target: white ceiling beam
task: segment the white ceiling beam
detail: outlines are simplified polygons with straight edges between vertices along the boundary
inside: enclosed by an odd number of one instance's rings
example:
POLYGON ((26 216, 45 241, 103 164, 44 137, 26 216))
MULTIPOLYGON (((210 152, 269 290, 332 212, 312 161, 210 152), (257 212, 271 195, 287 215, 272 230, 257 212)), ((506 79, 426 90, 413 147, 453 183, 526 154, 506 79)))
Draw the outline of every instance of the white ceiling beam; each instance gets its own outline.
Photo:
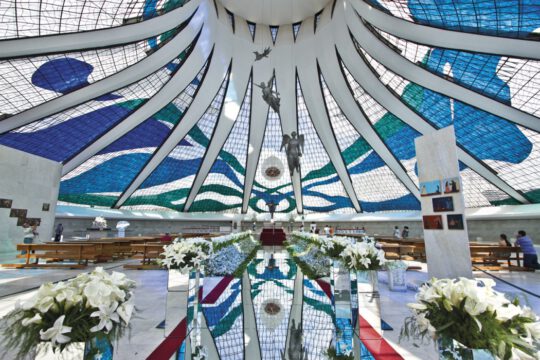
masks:
POLYGON ((183 115, 182 119, 166 140, 150 159, 116 203, 114 207, 120 207, 140 186, 144 181, 162 162, 168 155, 180 142, 197 123, 205 113, 218 93, 225 78, 231 61, 230 52, 224 49, 230 48, 229 44, 218 42, 215 49, 205 77, 201 84, 197 93, 191 104, 183 115))
MULTIPOLYGON (((248 86, 250 75, 249 69, 253 60, 252 49, 250 45, 251 41, 241 42, 237 41, 231 43, 234 48, 233 53, 238 55, 233 60, 229 83, 225 97, 223 107, 216 125, 213 138, 209 145, 184 206, 184 212, 188 212, 191 206, 195 200, 202 186, 225 143, 229 137, 232 130, 238 118, 244 100, 247 95, 248 86)), ((238 21, 236 24, 236 35, 245 37, 246 39, 251 40, 251 36, 245 21, 238 21)))
POLYGON ((353 96, 348 83, 342 71, 336 52, 332 51, 324 51, 319 59, 322 73, 330 91, 347 118, 357 131, 372 148, 381 158, 395 175, 412 194, 419 200, 420 194, 417 186, 407 173, 399 161, 389 149, 360 109, 360 105, 353 96))
MULTIPOLYGON (((427 122, 420 116, 408 107, 390 91, 386 87, 372 71, 357 52, 355 47, 350 37, 343 35, 337 39, 338 50, 346 67, 347 67, 355 79, 378 103, 417 131, 422 134, 428 134, 437 130, 427 122)), ((462 162, 482 176, 489 182, 523 204, 529 201, 499 177, 489 168, 458 146, 458 157, 462 162)))
MULTIPOLYGON (((276 87, 281 96, 280 109, 280 118, 283 134, 290 134, 294 131, 298 133, 297 105, 296 82, 296 75, 294 63, 294 54, 293 50, 294 44, 294 39, 292 26, 284 26, 279 29, 275 47, 271 54, 275 67, 276 83, 276 87)), ((296 202, 296 209, 299 214, 303 214, 302 186, 300 173, 294 170, 292 179, 293 190, 296 202)))
POLYGON ((540 60, 540 42, 531 40, 516 39, 456 31, 418 24, 393 16, 371 6, 362 0, 348 0, 361 17, 376 27, 395 36, 421 44, 437 47, 492 54, 540 60))
POLYGON ((335 138, 325 106, 325 102, 319 80, 319 75, 316 63, 307 57, 303 59, 300 54, 302 51, 296 54, 301 60, 298 65, 297 70, 306 105, 309 111, 312 122, 327 153, 356 211, 361 213, 361 208, 350 177, 339 147, 335 138))
POLYGON ((426 88, 460 101, 512 122, 536 131, 540 133, 540 118, 522 111, 452 82, 434 74, 411 62, 391 49, 366 28, 359 17, 353 11, 349 11, 346 15, 348 24, 351 31, 356 40, 360 43, 363 49, 379 62, 394 72, 426 88))
POLYGON ((4 40, 0 40, 0 59, 4 59, 27 56, 32 56, 81 50, 106 47, 131 43, 159 35, 178 26, 187 20, 194 14, 200 4, 200 0, 191 0, 181 7, 168 12, 166 14, 133 24, 114 27, 110 28, 73 33, 35 37, 4 40))
POLYGON ((199 34, 203 33, 198 40, 198 46, 205 41, 203 28, 204 12, 204 8, 201 4, 195 16, 191 19, 190 24, 160 49, 151 55, 119 72, 84 87, 51 100, 19 113, 0 122, 0 134, 4 133, 43 118, 76 106, 85 102, 127 86, 134 83, 143 78, 148 76, 167 64, 185 50, 194 40, 199 34))
MULTIPOLYGON (((262 90, 255 85, 263 82, 267 83, 272 78, 273 72, 272 62, 271 64, 272 52, 269 57, 253 63, 253 90, 251 102, 251 112, 249 138, 246 168, 244 182, 244 195, 242 207, 242 213, 247 213, 256 173, 259 162, 260 155, 265 133, 269 108, 268 104, 262 99, 262 90)), ((273 48, 273 43, 270 34, 270 30, 268 26, 262 25, 258 25, 255 33, 254 46, 260 52, 267 47, 273 48)))

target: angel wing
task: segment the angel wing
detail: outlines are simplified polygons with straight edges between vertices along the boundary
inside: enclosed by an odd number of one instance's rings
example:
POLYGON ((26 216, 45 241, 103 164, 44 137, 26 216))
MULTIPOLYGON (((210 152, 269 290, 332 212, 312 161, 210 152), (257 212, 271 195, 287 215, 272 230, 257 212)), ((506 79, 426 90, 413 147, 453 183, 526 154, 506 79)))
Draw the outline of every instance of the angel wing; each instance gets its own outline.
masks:
POLYGON ((284 133, 281 146, 280 151, 282 151, 285 146, 290 142, 291 138, 289 135, 285 134, 284 133))
POLYGON ((302 154, 304 151, 305 136, 303 134, 299 134, 298 137, 299 143, 302 150, 302 154))

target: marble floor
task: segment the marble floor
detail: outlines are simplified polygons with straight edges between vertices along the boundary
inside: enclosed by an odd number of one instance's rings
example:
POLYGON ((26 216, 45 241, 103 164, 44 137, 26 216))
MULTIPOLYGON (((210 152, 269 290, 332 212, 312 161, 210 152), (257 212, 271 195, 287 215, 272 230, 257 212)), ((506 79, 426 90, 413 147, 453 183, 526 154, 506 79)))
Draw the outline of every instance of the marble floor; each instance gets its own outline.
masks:
MULTIPOLYGON (((138 283, 134 297, 138 315, 133 319, 130 332, 115 345, 115 359, 129 360, 144 359, 164 340, 164 330, 158 326, 165 319, 167 272, 156 270, 152 271, 126 270, 122 266, 129 261, 103 263, 106 269, 123 272, 138 283)), ((399 343, 399 331, 404 319, 408 314, 406 304, 414 300, 415 293, 413 289, 429 278, 424 264, 421 271, 407 271, 409 287, 408 292, 392 292, 388 290, 386 272, 379 272, 382 318, 393 330, 384 332, 384 337, 405 359, 432 360, 438 359, 434 345, 424 345, 416 346, 409 342, 399 343)), ((12 309, 16 301, 28 298, 34 294, 37 287, 44 282, 56 282, 72 277, 83 271, 91 270, 93 265, 86 270, 20 269, 0 269, 0 318, 12 309)), ((497 289, 504 292, 511 298, 518 297, 522 303, 530 306, 540 314, 540 274, 532 272, 496 272, 497 289), (512 285, 525 289, 531 293, 520 290, 512 285)), ((283 278, 279 286, 284 284, 291 289, 279 292, 277 287, 262 284, 261 289, 274 297, 278 296, 286 301, 293 298, 295 279, 283 278)), ((476 271, 475 276, 481 278, 492 277, 488 274, 476 271)), ((14 359, 13 354, 0 354, 0 359, 14 359)), ((259 278, 253 277, 257 270, 253 270, 251 279, 252 287, 259 278)), ((253 296, 254 305, 258 300, 253 296)), ((278 357, 272 356, 266 358, 277 359, 278 357)), ((286 257, 283 253, 277 257, 286 257)), ((252 269, 257 269, 255 263, 252 269)), ((290 316, 295 316, 293 310, 290 316)), ((276 249, 277 254, 282 250, 276 249)), ((269 252, 273 249, 265 249, 269 252)))

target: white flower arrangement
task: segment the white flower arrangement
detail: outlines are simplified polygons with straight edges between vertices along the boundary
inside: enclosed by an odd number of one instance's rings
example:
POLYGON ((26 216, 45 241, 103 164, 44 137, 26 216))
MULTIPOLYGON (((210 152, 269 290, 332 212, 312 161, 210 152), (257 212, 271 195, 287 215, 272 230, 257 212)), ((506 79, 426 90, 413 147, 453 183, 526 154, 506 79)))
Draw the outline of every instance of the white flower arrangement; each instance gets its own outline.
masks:
POLYGON ((211 243, 203 238, 197 238, 181 239, 177 238, 169 245, 163 247, 164 251, 161 255, 163 256, 159 261, 160 265, 167 267, 169 269, 177 269, 186 274, 194 268, 199 268, 206 262, 212 251, 211 243))
POLYGON ((90 273, 79 274, 76 278, 63 282, 43 284, 32 298, 25 302, 16 304, 15 308, 0 321, 0 327, 4 340, 5 349, 18 350, 18 357, 25 357, 35 349, 40 342, 50 342, 55 350, 62 351, 71 343, 87 342, 95 337, 105 337, 110 341, 118 339, 129 324, 134 308, 132 298, 132 291, 135 286, 135 282, 129 279, 122 273, 114 272, 110 274, 99 267, 90 273))
POLYGON ((252 237, 252 231, 247 231, 237 233, 233 233, 226 235, 212 238, 212 245, 214 252, 229 245, 233 243, 239 242, 252 237))
POLYGON ((102 229, 107 228, 107 223, 106 219, 100 216, 98 217, 96 217, 93 222, 93 227, 96 228, 102 229))
POLYGON ((367 270, 378 270, 386 263, 384 251, 377 248, 373 242, 358 242, 356 243, 347 245, 340 255, 343 262, 352 270, 358 271, 367 270))
POLYGON ((518 300, 510 301, 501 293, 494 290, 495 282, 490 279, 473 280, 464 278, 456 280, 448 279, 432 280, 420 288, 416 298, 417 302, 408 305, 412 311, 413 315, 405 320, 400 337, 418 339, 453 339, 464 346, 471 349, 482 349, 486 350, 499 359, 540 359, 540 353, 537 349, 540 341, 540 325, 539 318, 527 307, 520 307, 518 300))
POLYGON ((321 237, 320 239, 322 243, 322 249, 326 254, 332 258, 336 259, 340 259, 341 255, 345 248, 352 244, 356 242, 356 239, 352 238, 344 237, 331 237, 333 238, 325 237, 321 237))

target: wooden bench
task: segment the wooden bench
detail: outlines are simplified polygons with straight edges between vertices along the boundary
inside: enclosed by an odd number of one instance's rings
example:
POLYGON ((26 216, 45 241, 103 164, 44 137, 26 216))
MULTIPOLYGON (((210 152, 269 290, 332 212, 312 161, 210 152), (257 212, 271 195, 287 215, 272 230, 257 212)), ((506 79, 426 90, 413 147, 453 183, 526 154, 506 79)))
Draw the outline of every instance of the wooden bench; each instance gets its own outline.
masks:
POLYGON ((493 271, 493 267, 498 267, 503 270, 501 262, 505 262, 507 266, 505 269, 514 270, 526 270, 521 265, 522 255, 521 257, 522 252, 520 247, 508 247, 496 245, 471 245, 470 247, 471 257, 473 264, 482 264, 476 267, 490 267, 493 271), (517 266, 512 265, 512 261, 516 262, 517 266))
POLYGON ((140 264, 128 264, 124 265, 124 268, 134 270, 154 270, 163 269, 163 267, 157 264, 157 260, 161 257, 161 253, 164 251, 163 248, 165 244, 161 243, 149 243, 145 244, 131 244, 131 250, 133 255, 132 258, 141 260, 140 264))
POLYGON ((17 250, 26 253, 17 255, 17 258, 25 259, 25 263, 15 264, 2 264, 2 267, 11 268, 34 268, 38 267, 57 268, 85 268, 89 261, 95 261, 99 255, 96 251, 95 245, 91 244, 17 244, 17 250), (48 263, 42 264, 38 263, 41 258, 48 263), (70 263, 62 263, 65 261, 73 261, 70 263))

